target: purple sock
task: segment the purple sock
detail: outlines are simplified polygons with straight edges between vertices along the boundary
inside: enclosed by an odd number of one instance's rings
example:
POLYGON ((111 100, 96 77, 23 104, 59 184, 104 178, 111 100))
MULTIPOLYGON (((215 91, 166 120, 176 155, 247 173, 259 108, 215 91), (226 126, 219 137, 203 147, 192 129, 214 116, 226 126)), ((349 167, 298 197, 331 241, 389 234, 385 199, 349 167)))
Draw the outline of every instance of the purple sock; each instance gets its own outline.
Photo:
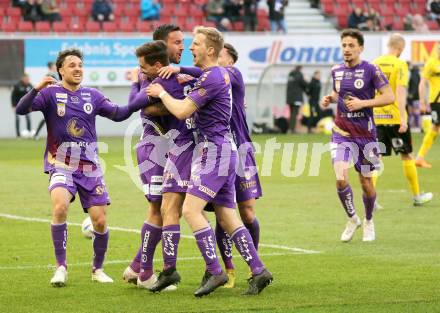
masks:
POLYGON ((146 223, 145 229, 145 233, 143 238, 141 260, 141 264, 140 266, 141 270, 139 278, 143 281, 151 277, 153 273, 153 261, 155 250, 157 245, 161 239, 162 233, 162 227, 158 226, 146 223))
POLYGON ((218 261, 216 251, 215 236, 213 231, 211 227, 207 227, 195 232, 194 233, 195 238, 200 251, 205 261, 206 269, 213 275, 218 275, 223 271, 218 261))
POLYGON ((365 216, 367 220, 371 220, 373 216, 374 205, 376 200, 376 195, 375 195, 372 197, 366 197, 365 193, 363 196, 363 201, 365 209, 365 216))
POLYGON ((251 236, 256 250, 258 250, 259 241, 260 233, 260 228, 259 223, 256 216, 251 224, 244 223, 244 225, 248 230, 251 236))
POLYGON ((347 186, 347 187, 341 190, 337 189, 337 192, 341 202, 347 214, 350 218, 354 216, 356 213, 353 198, 353 193, 350 185, 347 186))
POLYGON ((234 269, 234 266, 232 260, 232 245, 233 245, 229 235, 223 229, 218 221, 217 220, 215 231, 216 239, 220 253, 226 269, 234 269))
POLYGON ((147 223, 145 221, 141 229, 141 243, 139 248, 135 257, 132 261, 130 265, 131 268, 137 273, 141 272, 140 271, 140 267, 142 250, 142 244, 145 233, 147 226, 146 227, 147 223))
POLYGON ((251 237, 248 230, 243 226, 241 226, 232 233, 231 238, 234 242, 237 249, 250 268, 253 274, 256 275, 262 272, 265 268, 262 262, 259 257, 257 250, 256 250, 251 237))
POLYGON ((107 229, 105 233, 99 233, 95 231, 93 233, 93 248, 94 252, 93 265, 93 270, 99 269, 103 267, 103 264, 108 245, 109 237, 109 230, 107 229))
POLYGON ((170 268, 176 268, 176 264, 177 256, 178 246, 180 239, 180 225, 170 225, 162 227, 162 251, 164 262, 164 270, 170 268))
POLYGON ((57 264, 57 266, 61 266, 61 265, 67 268, 66 259, 66 251, 68 234, 67 227, 67 223, 62 223, 64 224, 52 224, 51 227, 52 240, 53 242, 54 248, 57 264))

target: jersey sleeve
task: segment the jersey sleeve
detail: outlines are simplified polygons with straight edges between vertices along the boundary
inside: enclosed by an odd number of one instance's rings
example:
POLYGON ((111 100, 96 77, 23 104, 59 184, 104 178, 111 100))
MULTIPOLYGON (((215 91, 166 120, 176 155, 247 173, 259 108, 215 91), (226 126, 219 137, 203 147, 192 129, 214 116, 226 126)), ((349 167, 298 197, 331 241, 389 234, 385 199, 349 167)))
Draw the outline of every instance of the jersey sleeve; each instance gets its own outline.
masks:
POLYGON ((113 103, 100 92, 96 90, 95 90, 93 94, 93 98, 94 104, 96 107, 96 115, 99 115, 105 117, 110 118, 114 115, 117 110, 118 106, 117 104, 113 103))
POLYGON ((402 61, 403 62, 399 62, 399 66, 397 70, 397 74, 396 83, 397 86, 401 86, 406 88, 408 87, 409 77, 409 73, 408 66, 406 62, 402 61))
POLYGON ((372 82, 375 89, 378 90, 387 85, 389 85, 389 84, 388 80, 384 74, 377 65, 373 65, 373 63, 370 68, 371 68, 372 74, 372 82))
POLYGON ((31 111, 45 111, 45 110, 47 107, 47 102, 46 96, 45 94, 47 93, 46 88, 38 92, 38 93, 34 99, 33 99, 31 107, 31 111))
POLYGON ((191 99, 194 102, 198 109, 202 108, 204 106, 216 96, 218 92, 219 80, 213 72, 205 73, 197 80, 195 85, 188 94, 187 97, 191 99))

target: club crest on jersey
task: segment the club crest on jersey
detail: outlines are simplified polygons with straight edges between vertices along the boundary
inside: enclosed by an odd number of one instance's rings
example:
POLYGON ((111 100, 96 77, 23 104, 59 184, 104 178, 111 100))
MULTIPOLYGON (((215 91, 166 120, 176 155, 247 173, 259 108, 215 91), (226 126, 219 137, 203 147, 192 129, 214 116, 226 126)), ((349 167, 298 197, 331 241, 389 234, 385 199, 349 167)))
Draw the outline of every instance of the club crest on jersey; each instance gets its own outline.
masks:
POLYGON ((84 112, 88 114, 91 114, 93 110, 93 107, 91 103, 84 103, 83 108, 84 112))
POLYGON ((201 87, 198 91, 198 94, 201 96, 205 96, 206 94, 206 89, 202 88, 201 87))
POLYGON ((65 114, 66 109, 65 108, 65 103, 57 103, 57 115, 61 117, 63 117, 65 114))
POLYGON ((360 89, 364 86, 364 82, 363 79, 356 79, 354 82, 354 84, 355 88, 360 89))
POLYGON ((76 96, 71 96, 70 99, 72 103, 79 103, 79 98, 76 96))

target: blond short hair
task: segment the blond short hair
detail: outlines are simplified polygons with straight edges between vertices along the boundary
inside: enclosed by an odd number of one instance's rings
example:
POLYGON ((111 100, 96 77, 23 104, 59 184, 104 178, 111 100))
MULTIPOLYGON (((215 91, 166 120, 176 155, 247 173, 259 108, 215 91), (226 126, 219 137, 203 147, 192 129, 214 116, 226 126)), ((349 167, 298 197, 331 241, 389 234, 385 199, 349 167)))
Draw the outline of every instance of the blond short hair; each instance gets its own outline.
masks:
POLYGON ((405 40, 403 36, 399 33, 393 33, 390 37, 388 42, 388 46, 394 48, 399 49, 403 49, 405 45, 405 40))
POLYGON ((222 33, 215 28, 211 27, 197 26, 194 30, 194 35, 201 34, 205 35, 206 39, 205 43, 207 48, 212 47, 214 50, 215 57, 218 57, 221 50, 223 49, 224 45, 224 39, 222 33))

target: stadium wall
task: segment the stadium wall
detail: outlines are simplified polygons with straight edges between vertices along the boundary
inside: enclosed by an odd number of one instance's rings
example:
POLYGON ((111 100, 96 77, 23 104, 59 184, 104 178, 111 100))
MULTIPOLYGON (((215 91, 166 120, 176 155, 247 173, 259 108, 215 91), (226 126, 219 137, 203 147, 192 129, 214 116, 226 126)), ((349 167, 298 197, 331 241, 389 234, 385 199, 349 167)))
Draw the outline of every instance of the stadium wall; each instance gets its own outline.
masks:
MULTIPOLYGON (((129 37, 121 36, 116 38, 99 35, 94 37, 78 36, 63 36, 55 37, 14 35, 0 37, 0 41, 4 47, 18 41, 23 40, 23 56, 19 55, 16 61, 30 76, 33 83, 38 82, 47 70, 44 64, 55 59, 58 51, 68 47, 77 47, 83 49, 85 56, 85 65, 86 71, 84 85, 97 86, 113 101, 120 104, 126 104, 129 88, 129 69, 137 65, 136 59, 133 54, 133 49, 141 43, 151 40, 151 36, 139 37, 129 37)), ((225 34, 225 40, 237 48, 240 55, 237 66, 242 72, 247 87, 246 94, 246 99, 249 123, 253 120, 253 106, 256 102, 256 92, 259 79, 265 68, 273 64, 314 64, 330 66, 341 61, 342 55, 339 45, 339 36, 314 34, 302 35, 289 35, 225 34)), ((0 77, 0 97, 1 101, 0 110, 0 138, 15 137, 14 115, 10 103, 11 84, 20 78, 21 72, 15 69, 15 77, 8 72, 8 77, 0 77)), ((407 47, 402 57, 415 63, 423 63, 435 50, 434 45, 440 38, 440 33, 420 34, 409 33, 404 35, 407 39, 407 47)), ((378 33, 376 34, 367 34, 363 58, 370 61, 379 55, 385 53, 388 33, 378 33)), ((98 133, 102 136, 110 136, 123 135, 127 125, 138 116, 134 114, 129 122, 116 123, 100 118, 97 123, 98 133)), ((191 40, 191 34, 185 34, 185 52, 182 59, 182 65, 191 65, 192 57, 188 50, 191 40)), ((41 112, 31 113, 33 129, 42 117, 41 112)), ((286 80, 279 76, 273 84, 284 84, 286 80)), ((2 63, 11 59, 5 55, 0 55, 2 63)), ((281 102, 284 95, 279 95, 281 102)))

